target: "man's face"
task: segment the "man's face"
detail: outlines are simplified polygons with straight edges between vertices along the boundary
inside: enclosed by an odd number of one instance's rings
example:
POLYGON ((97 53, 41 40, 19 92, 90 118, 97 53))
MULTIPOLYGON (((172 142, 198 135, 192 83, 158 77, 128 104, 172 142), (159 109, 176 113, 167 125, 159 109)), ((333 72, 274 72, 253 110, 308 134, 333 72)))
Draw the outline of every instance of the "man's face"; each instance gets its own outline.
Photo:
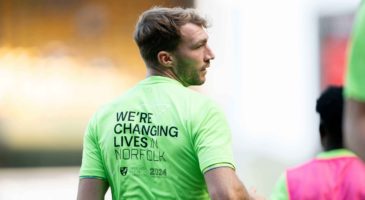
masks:
POLYGON ((210 64, 210 60, 214 59, 214 55, 207 43, 208 41, 208 35, 203 27, 190 23, 186 23, 188 24, 183 25, 180 30, 182 39, 177 48, 173 54, 175 58, 176 64, 173 69, 179 80, 181 82, 186 86, 193 85, 200 85, 204 83, 206 78, 205 77, 208 68, 210 64))

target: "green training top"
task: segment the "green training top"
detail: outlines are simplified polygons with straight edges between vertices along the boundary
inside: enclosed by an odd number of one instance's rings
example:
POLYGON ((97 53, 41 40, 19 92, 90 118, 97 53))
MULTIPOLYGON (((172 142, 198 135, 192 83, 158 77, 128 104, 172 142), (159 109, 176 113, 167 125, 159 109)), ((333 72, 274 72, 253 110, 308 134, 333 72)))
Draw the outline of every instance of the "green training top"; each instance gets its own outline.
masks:
POLYGON ((158 76, 152 76, 142 81, 124 95, 103 107, 95 113, 88 125, 84 138, 83 156, 80 174, 80 178, 99 178, 108 181, 111 188, 113 199, 144 199, 148 200, 179 199, 209 199, 207 188, 203 174, 212 168, 224 166, 234 168, 232 155, 230 130, 224 115, 217 105, 206 97, 185 87, 177 81, 169 78, 158 76))
POLYGON ((346 97, 355 99, 356 100, 365 101, 365 4, 363 1, 357 14, 353 29, 351 42, 349 48, 348 67, 346 76, 345 93, 346 97))

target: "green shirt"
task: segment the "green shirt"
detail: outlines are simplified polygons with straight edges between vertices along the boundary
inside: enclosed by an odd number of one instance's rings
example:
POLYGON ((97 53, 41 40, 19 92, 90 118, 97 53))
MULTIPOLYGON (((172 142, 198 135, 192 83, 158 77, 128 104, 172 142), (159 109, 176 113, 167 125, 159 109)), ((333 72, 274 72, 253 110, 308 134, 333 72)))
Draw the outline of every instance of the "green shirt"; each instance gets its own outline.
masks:
MULTIPOLYGON (((274 189, 270 199, 273 200, 290 200, 289 195, 287 182, 286 173, 285 173, 280 176, 274 189)), ((332 159, 338 157, 345 157, 349 156, 352 157, 356 155, 352 153, 352 152, 346 149, 336 149, 334 150, 322 152, 316 156, 316 159, 320 159, 323 160, 328 159, 332 159)))
POLYGON ((345 93, 346 97, 355 99, 356 100, 365 101, 365 4, 363 3, 358 11, 354 25, 352 36, 349 48, 348 67, 346 76, 345 93))
POLYGON ((203 174, 210 169, 223 166, 234 168, 232 155, 230 130, 222 111, 212 101, 200 94, 185 87, 173 79, 157 76, 152 76, 142 81, 124 95, 97 111, 89 122, 84 138, 83 156, 80 174, 80 178, 99 178, 108 181, 112 191, 113 199, 146 199, 151 200, 156 199, 160 200, 167 199, 209 199, 207 188, 203 174))

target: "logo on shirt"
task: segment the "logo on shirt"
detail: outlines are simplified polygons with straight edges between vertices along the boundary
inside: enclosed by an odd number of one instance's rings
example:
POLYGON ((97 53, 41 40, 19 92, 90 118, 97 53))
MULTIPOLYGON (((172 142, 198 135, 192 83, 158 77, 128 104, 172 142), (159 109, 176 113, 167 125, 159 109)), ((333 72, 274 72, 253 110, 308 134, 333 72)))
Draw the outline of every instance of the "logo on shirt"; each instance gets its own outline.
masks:
POLYGON ((128 167, 120 167, 120 171, 121 175, 125 176, 126 175, 128 171, 128 167))

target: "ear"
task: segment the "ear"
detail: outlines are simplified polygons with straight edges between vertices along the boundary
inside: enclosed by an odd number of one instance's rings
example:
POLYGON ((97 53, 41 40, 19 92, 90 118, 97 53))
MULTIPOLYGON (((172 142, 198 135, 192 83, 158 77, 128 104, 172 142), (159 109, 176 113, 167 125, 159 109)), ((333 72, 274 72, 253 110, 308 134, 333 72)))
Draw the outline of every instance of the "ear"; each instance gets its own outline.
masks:
POLYGON ((158 60, 161 65, 165 67, 173 67, 174 59, 173 55, 170 53, 166 51, 160 51, 157 55, 158 60))

